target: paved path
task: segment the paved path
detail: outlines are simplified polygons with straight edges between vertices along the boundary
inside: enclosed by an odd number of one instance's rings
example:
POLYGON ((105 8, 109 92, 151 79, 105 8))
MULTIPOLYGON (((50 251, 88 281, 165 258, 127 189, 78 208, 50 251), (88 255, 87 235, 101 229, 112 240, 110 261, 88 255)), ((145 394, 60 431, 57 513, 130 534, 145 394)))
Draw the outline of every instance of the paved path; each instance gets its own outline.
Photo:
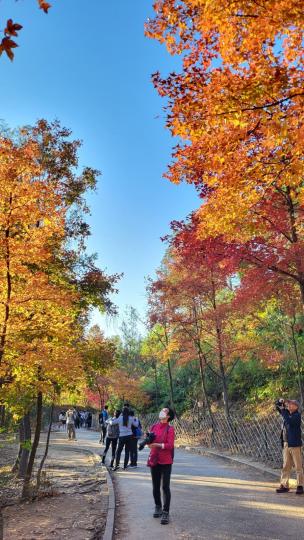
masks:
POLYGON ((158 540, 162 539, 197 540, 304 540, 304 496, 296 496, 294 492, 278 495, 274 491, 276 485, 273 478, 243 465, 233 464, 222 459, 196 455, 180 450, 176 450, 171 485, 172 490, 171 523, 167 526, 161 526, 158 520, 150 516, 154 508, 149 470, 145 465, 148 451, 144 450, 140 455, 139 468, 134 470, 118 471, 115 474, 121 501, 121 515, 118 538, 122 540, 158 540))

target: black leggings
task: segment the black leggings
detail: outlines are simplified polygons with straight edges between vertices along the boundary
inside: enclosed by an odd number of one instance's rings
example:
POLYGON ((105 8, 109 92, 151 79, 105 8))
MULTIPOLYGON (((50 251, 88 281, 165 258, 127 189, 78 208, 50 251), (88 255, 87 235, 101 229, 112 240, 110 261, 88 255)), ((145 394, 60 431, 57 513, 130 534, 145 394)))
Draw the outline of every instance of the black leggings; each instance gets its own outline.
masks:
POLYGON ((138 440, 135 436, 132 436, 130 440, 130 453, 131 465, 137 466, 138 452, 137 446, 138 440))
POLYGON ((111 438, 107 437, 106 440, 105 448, 103 454, 103 456, 106 456, 108 449, 109 451, 110 446, 112 446, 112 461, 114 461, 116 448, 117 446, 118 439, 116 438, 111 438))
POLYGON ((168 464, 162 465, 163 464, 158 464, 151 468, 151 472, 153 488, 153 495, 156 506, 162 507, 160 488, 162 483, 163 504, 163 510, 169 512, 171 497, 170 484, 170 480, 172 465, 168 464))
POLYGON ((107 427, 104 425, 102 425, 101 428, 100 441, 104 442, 106 438, 107 427))
POLYGON ((125 446, 124 467, 125 468, 127 467, 129 459, 130 451, 130 441, 132 436, 122 436, 124 437, 119 437, 118 447, 117 449, 115 463, 116 466, 119 466, 121 454, 124 447, 125 446))

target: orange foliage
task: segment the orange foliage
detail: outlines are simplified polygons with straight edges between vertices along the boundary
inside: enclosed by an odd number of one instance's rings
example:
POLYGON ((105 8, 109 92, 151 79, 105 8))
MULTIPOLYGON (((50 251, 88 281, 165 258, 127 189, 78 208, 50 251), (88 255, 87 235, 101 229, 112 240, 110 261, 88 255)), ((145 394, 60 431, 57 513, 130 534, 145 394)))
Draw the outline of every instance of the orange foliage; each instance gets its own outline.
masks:
POLYGON ((37 143, 28 139, 23 143, 18 145, 3 137, 0 142, 0 172, 1 176, 0 193, 0 383, 9 387, 13 382, 14 391, 21 393, 21 387, 38 385, 41 390, 46 391, 54 383, 59 384, 70 379, 72 371, 74 385, 82 376, 82 365, 80 355, 75 348, 75 341, 80 334, 77 326, 75 305, 78 300, 78 295, 75 290, 61 279, 61 283, 51 269, 54 259, 54 248, 62 243, 65 236, 65 209, 55 185, 44 177, 39 163, 40 149, 37 143))
POLYGON ((183 53, 183 69, 181 73, 172 73, 164 80, 157 72, 152 78, 160 94, 168 99, 168 116, 167 125, 173 134, 185 142, 177 147, 172 164, 166 176, 173 182, 185 181, 196 185, 204 201, 197 213, 200 223, 198 231, 201 238, 223 236, 227 242, 239 242, 243 260, 263 269, 265 278, 274 273, 297 284, 304 303, 304 240, 303 227, 304 195, 302 178, 304 173, 303 154, 304 125, 303 120, 303 69, 304 65, 303 46, 304 13, 301 0, 264 0, 260 2, 240 0, 231 3, 224 0, 158 0, 154 5, 156 16, 146 26, 147 35, 165 43, 171 53, 183 53))

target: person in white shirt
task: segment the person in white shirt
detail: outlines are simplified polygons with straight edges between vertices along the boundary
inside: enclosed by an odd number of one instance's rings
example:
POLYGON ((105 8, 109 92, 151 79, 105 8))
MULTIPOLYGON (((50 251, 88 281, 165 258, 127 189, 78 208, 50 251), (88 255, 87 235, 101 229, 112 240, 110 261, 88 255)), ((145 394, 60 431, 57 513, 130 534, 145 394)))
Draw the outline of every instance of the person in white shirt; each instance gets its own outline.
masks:
POLYGON ((138 419, 131 415, 128 407, 124 406, 122 413, 118 418, 113 418, 107 421, 111 425, 118 424, 119 428, 119 438, 118 447, 115 458, 115 466, 113 469, 114 471, 120 468, 120 459, 123 448, 125 447, 124 465, 124 469, 127 469, 130 453, 130 444, 132 436, 132 426, 138 427, 138 419))
POLYGON ((67 410, 66 415, 67 434, 69 440, 76 440, 75 423, 76 414, 75 409, 70 408, 70 409, 67 410))

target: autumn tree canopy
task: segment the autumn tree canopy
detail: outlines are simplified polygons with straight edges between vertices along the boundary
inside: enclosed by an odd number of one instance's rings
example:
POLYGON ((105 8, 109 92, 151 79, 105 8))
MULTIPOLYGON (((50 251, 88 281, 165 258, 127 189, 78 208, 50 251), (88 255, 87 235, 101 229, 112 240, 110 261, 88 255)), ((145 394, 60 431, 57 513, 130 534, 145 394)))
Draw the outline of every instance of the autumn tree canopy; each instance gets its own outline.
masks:
POLYGON ((2 388, 2 398, 8 403, 20 400, 20 410, 29 404, 38 389, 45 394, 55 385, 69 384, 73 372, 72 384, 76 386, 84 378, 80 342, 91 308, 96 307, 103 311, 114 312, 114 307, 108 296, 114 291, 118 276, 108 276, 95 265, 94 257, 86 255, 85 242, 89 230, 85 220, 87 209, 84 196, 87 190, 94 188, 98 172, 89 168, 77 171, 79 141, 71 141, 69 130, 62 128, 58 122, 51 124, 41 120, 33 127, 24 128, 12 136, 2 135, 0 143, 1 196, 0 201, 0 381, 2 388))
POLYGON ((273 274, 295 284, 304 303, 303 230, 303 88, 303 4, 298 0, 290 2, 275 0, 268 2, 239 1, 235 2, 195 0, 161 0, 154 3, 155 18, 146 25, 146 34, 165 43, 171 54, 183 54, 182 72, 172 73, 165 79, 158 73, 154 74, 153 81, 160 94, 167 98, 167 127, 182 140, 174 152, 174 160, 166 175, 172 182, 186 181, 195 185, 203 198, 203 203, 197 214, 200 220, 198 233, 202 239, 223 235, 226 241, 238 241, 243 259, 264 271, 265 279, 273 279, 273 274))

